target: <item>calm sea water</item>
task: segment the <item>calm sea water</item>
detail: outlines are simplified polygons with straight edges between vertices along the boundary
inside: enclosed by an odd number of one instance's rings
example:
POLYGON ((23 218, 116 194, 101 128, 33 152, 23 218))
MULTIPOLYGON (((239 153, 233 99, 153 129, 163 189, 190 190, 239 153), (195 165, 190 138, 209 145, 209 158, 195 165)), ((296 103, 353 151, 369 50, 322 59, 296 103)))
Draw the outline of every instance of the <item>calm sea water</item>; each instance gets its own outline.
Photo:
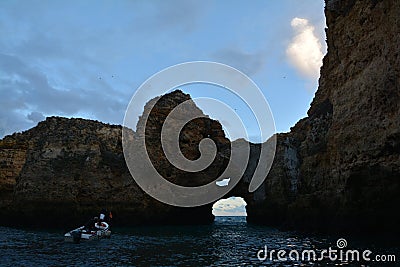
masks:
MULTIPOLYGON (((267 259, 261 262, 257 257, 257 252, 267 246, 268 250, 273 249, 297 250, 314 249, 318 252, 331 246, 336 248, 336 239, 345 237, 314 236, 290 232, 281 231, 271 228, 251 225, 246 223, 245 217, 217 217, 213 225, 193 226, 159 226, 113 229, 113 236, 109 239, 77 244, 64 243, 63 238, 63 233, 59 231, 25 230, 0 227, 0 266, 7 266, 309 266, 332 265, 362 266, 360 262, 333 262, 326 260, 322 262, 298 261, 271 261, 267 259)), ((399 248, 391 246, 374 245, 373 242, 347 239, 347 248, 363 250, 367 248, 376 253, 399 255, 399 248)), ((395 264, 376 264, 376 266, 395 266, 395 264)))

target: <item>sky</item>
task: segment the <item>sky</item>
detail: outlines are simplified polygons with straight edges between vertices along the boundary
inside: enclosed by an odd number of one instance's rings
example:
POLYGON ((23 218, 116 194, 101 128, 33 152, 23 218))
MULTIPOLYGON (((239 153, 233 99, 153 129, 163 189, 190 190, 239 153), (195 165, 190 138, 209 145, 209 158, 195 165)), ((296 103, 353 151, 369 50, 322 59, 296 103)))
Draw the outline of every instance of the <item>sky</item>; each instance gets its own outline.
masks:
POLYGON ((212 211, 213 215, 216 216, 247 216, 246 210, 245 207, 247 205, 243 198, 239 197, 231 197, 227 199, 222 199, 213 204, 212 211))
MULTIPOLYGON (((176 64, 192 61, 214 61, 232 66, 250 77, 260 89, 268 102, 274 118, 276 132, 286 132, 300 119, 305 117, 318 85, 319 71, 326 48, 324 5, 322 0, 265 0, 243 1, 239 0, 201 1, 182 0, 122 1, 93 1, 52 1, 48 0, 14 1, 2 0, 0 4, 0 137, 29 129, 49 116, 77 117, 97 120, 113 124, 122 124, 127 106, 136 89, 155 73, 176 64)), ((192 97, 211 97, 227 103, 240 116, 248 131, 246 139, 255 142, 260 142, 258 125, 251 113, 242 100, 215 86, 204 84, 194 84, 180 87, 185 92, 190 93, 192 97)), ((244 204, 238 198, 216 203, 218 214, 243 214, 244 204)), ((221 112, 198 102, 204 113, 229 125, 229 118, 225 118, 221 112)), ((242 137, 233 133, 228 136, 233 140, 242 137)), ((149 94, 143 104, 154 96, 149 94)))
MULTIPOLYGON (((12 1, 2 0, 0 4, 0 137, 18 131, 29 129, 48 116, 81 117, 114 124, 122 124, 125 110, 136 89, 152 75, 172 65, 190 61, 214 61, 230 65, 248 75, 262 91, 269 104, 273 114, 277 132, 286 132, 300 119, 305 116, 316 90, 322 56, 326 50, 324 28, 323 1, 309 0, 254 1, 250 4, 246 1, 164 1, 160 0, 146 1, 12 1)), ((224 99, 223 92, 211 86, 189 86, 181 88, 195 97, 212 97, 224 99)), ((250 139, 257 136, 257 129, 248 124, 250 139)), ((239 104, 235 104, 238 113, 242 112, 246 122, 247 115, 239 104)), ((209 114, 214 118, 218 119, 218 114, 209 114)))

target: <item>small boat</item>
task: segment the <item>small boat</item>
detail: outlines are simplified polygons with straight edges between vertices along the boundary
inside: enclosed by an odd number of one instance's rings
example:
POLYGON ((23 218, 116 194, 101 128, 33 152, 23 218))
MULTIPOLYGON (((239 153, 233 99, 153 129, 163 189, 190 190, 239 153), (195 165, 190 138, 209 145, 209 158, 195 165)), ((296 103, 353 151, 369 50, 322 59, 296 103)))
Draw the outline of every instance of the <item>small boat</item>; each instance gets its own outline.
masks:
POLYGON ((109 224, 105 222, 97 222, 94 229, 89 229, 85 226, 82 226, 71 231, 66 233, 64 236, 64 240, 67 242, 79 243, 82 241, 86 241, 97 240, 105 238, 110 238, 111 236, 111 232, 109 228, 109 224))

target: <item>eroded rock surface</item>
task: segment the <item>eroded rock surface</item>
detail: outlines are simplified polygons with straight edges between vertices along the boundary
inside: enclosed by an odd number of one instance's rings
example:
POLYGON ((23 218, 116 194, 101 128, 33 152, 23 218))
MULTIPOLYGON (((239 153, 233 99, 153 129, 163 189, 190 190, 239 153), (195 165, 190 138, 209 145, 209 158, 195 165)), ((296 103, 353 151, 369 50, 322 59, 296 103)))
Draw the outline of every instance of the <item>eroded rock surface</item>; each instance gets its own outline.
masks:
POLYGON ((378 1, 332 0, 326 2, 327 34, 328 52, 324 59, 318 89, 308 112, 308 117, 300 121, 292 128, 290 133, 279 135, 277 154, 273 168, 265 184, 266 198, 262 208, 256 209, 256 217, 252 218, 259 222, 272 222, 298 228, 364 230, 394 230, 400 221, 397 210, 400 204, 400 29, 400 2, 389 0, 378 1))
MULTIPOLYGON (((237 186, 228 195, 243 196, 247 202, 248 221, 301 229, 324 230, 399 231, 400 180, 400 2, 393 0, 326 0, 326 7, 328 52, 324 59, 318 88, 307 117, 299 121, 288 133, 278 134, 276 156, 271 171, 262 186, 253 195, 246 191, 258 159, 259 145, 251 143, 251 158, 245 174, 237 186)), ((65 219, 72 219, 80 222, 105 206, 115 211, 119 221, 126 224, 180 222, 208 222, 212 220, 210 205, 192 209, 178 208, 162 204, 148 196, 135 184, 126 167, 121 146, 121 127, 87 120, 51 117, 34 128, 23 133, 8 136, 0 141, 0 190, 2 223, 32 223, 56 225, 65 225, 65 219)), ((190 100, 189 96, 178 91, 151 101, 159 101, 153 110, 144 109, 151 114, 147 127, 141 119, 137 127, 146 127, 147 142, 152 159, 159 171, 170 181, 183 185, 199 185, 213 180, 225 168, 229 153, 229 142, 226 138, 219 123, 208 118, 202 118, 185 126, 179 139, 182 152, 188 159, 196 159, 199 155, 198 144, 204 137, 212 138, 218 148, 217 159, 210 168, 197 175, 189 175, 174 168, 165 158, 159 142, 162 121, 173 108, 184 101, 190 100)), ((192 112, 202 114, 201 110, 193 105, 192 112)), ((142 138, 133 132, 131 138, 142 138)))
MULTIPOLYGON (((157 223, 193 223, 210 222, 213 218, 210 205, 197 208, 178 208, 161 203, 144 193, 134 181, 127 168, 122 150, 122 127, 88 120, 51 117, 28 131, 5 137, 0 144, 1 165, 0 170, 3 223, 39 225, 65 225, 65 221, 80 222, 97 213, 104 207, 114 211, 116 220, 120 224, 157 223)), ((198 144, 206 135, 218 144, 219 151, 226 150, 227 158, 221 151, 213 166, 195 176, 178 170, 169 165, 160 147, 160 130, 166 115, 179 104, 191 98, 179 90, 151 101, 158 101, 150 114, 146 131, 149 153, 156 167, 164 177, 179 184, 186 185, 195 183, 204 184, 214 180, 229 158, 229 140, 225 138, 221 125, 217 122, 208 118, 202 118, 186 125, 181 134, 180 144, 184 155, 191 159, 199 156, 198 144)), ((202 113, 193 103, 193 111, 202 113)), ((139 138, 133 131, 132 138, 139 138)), ((144 124, 140 118, 138 125, 144 124)))

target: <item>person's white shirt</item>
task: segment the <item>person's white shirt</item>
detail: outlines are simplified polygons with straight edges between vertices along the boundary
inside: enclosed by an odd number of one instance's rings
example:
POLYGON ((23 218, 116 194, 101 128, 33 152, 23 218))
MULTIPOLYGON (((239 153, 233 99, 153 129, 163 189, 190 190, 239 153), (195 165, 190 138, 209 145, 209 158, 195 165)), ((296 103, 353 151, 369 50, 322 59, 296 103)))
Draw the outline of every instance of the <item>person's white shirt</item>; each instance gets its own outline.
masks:
POLYGON ((101 213, 99 217, 100 220, 104 220, 105 218, 105 214, 101 213))

